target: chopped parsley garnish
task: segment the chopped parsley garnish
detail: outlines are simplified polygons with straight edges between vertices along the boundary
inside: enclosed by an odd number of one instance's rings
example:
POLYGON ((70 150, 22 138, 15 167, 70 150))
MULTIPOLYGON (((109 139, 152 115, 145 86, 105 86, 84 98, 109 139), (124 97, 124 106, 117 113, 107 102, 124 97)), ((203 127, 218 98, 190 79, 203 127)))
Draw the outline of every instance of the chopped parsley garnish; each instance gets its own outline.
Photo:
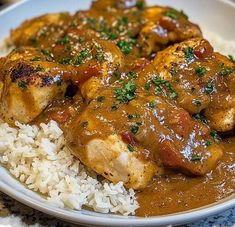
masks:
POLYGON ((127 115, 129 116, 127 116, 129 120, 131 120, 135 117, 133 115, 129 114, 127 115))
POLYGON ((231 55, 228 55, 228 58, 230 61, 235 63, 235 57, 231 55))
POLYGON ((211 145, 212 143, 212 142, 207 140, 206 142, 205 140, 205 146, 207 147, 211 145))
POLYGON ((213 84, 210 83, 209 82, 205 88, 205 92, 206 94, 210 94, 214 91, 214 87, 213 84))
POLYGON ((61 59, 60 62, 62 64, 71 64, 72 62, 72 58, 70 57, 65 57, 61 59))
POLYGON ((187 14, 182 10, 180 12, 183 17, 188 20, 189 18, 187 14))
POLYGON ((105 96, 98 96, 97 99, 98 102, 103 102, 105 100, 105 96))
POLYGON ((121 25, 126 25, 124 26, 128 25, 129 21, 128 17, 124 16, 120 16, 118 19, 118 23, 121 25))
POLYGON ((28 89, 27 88, 27 82, 22 80, 18 82, 18 87, 22 90, 28 89))
POLYGON ((158 87, 155 91, 155 92, 156 95, 160 95, 162 92, 162 88, 163 86, 166 90, 166 94, 168 98, 173 99, 173 100, 178 98, 178 94, 174 89, 170 82, 166 80, 163 80, 157 77, 153 78, 155 79, 152 79, 153 84, 158 87))
POLYGON ((125 103, 130 101, 134 99, 136 94, 136 86, 134 82, 133 81, 129 81, 129 82, 125 84, 120 88, 116 88, 115 91, 115 97, 117 101, 121 102, 125 102, 125 103))
POLYGON ((202 157, 196 154, 192 155, 191 161, 201 161, 202 157))
POLYGON ((226 76, 234 72, 235 72, 235 67, 226 67, 222 66, 220 71, 219 74, 221 76, 226 76))
POLYGON ((194 48, 188 47, 183 50, 183 51, 185 55, 185 58, 187 62, 191 62, 194 58, 193 49, 194 48))
POLYGON ((87 24, 93 29, 94 29, 96 24, 97 20, 94 18, 87 17, 86 20, 87 24))
POLYGON ((120 40, 122 41, 118 41, 117 45, 121 50, 123 53, 127 55, 128 54, 132 51, 132 43, 130 42, 126 42, 128 41, 120 40))
POLYGON ((88 49, 84 49, 84 51, 83 49, 77 57, 76 62, 75 60, 75 65, 81 65, 79 64, 83 63, 84 60, 90 56, 90 53, 88 49))
POLYGON ((69 37, 68 36, 64 36, 64 37, 60 39, 55 43, 63 45, 68 44, 70 44, 71 41, 69 37))
POLYGON ((139 10, 143 10, 145 5, 144 1, 139 0, 138 2, 137 0, 136 6, 139 10))
POLYGON ((200 107, 202 105, 201 101, 194 99, 192 102, 194 105, 200 107))
POLYGON ((148 102, 150 103, 148 104, 150 108, 155 108, 156 106, 156 102, 154 101, 150 101, 152 102, 148 102))
POLYGON ((150 83, 147 83, 144 85, 144 89, 147 91, 151 90, 150 89, 151 85, 150 83))
POLYGON ((215 142, 220 142, 221 140, 220 136, 218 135, 217 131, 213 130, 210 132, 210 135, 213 139, 215 142))
POLYGON ((171 9, 165 13, 165 16, 171 17, 170 18, 175 20, 178 19, 177 12, 175 9, 171 9))
POLYGON ((206 73, 207 72, 206 68, 202 66, 198 66, 195 70, 196 75, 200 77, 204 76, 206 73))
POLYGON ((52 57, 52 55, 50 51, 46 49, 42 49, 41 51, 44 55, 48 57, 52 57))
POLYGON ((137 134, 138 130, 139 130, 139 126, 136 124, 135 124, 131 126, 131 131, 134 135, 137 134))
POLYGON ((132 79, 136 79, 137 77, 137 73, 133 71, 131 71, 127 73, 127 76, 132 79))
POLYGON ((41 59, 41 57, 37 56, 34 57, 29 60, 32 61, 40 61, 41 59))
POLYGON ((127 147, 130 152, 133 152, 134 151, 134 147, 130 144, 128 144, 127 147))
POLYGON ((176 67, 172 67, 170 70, 171 75, 176 75, 177 74, 177 70, 176 67))
POLYGON ((85 121, 81 123, 81 127, 83 128, 87 128, 89 123, 87 122, 89 121, 85 121))
POLYGON ((111 107, 111 111, 116 111, 118 108, 117 104, 113 104, 111 107))
POLYGON ((205 124, 208 124, 208 120, 201 114, 199 113, 194 115, 193 114, 193 118, 205 124))
POLYGON ((41 66, 36 66, 38 67, 34 70, 37 72, 41 72, 45 71, 45 68, 41 66))
POLYGON ((96 48, 96 59, 101 63, 105 61, 105 57, 104 52, 102 49, 103 48, 96 48))

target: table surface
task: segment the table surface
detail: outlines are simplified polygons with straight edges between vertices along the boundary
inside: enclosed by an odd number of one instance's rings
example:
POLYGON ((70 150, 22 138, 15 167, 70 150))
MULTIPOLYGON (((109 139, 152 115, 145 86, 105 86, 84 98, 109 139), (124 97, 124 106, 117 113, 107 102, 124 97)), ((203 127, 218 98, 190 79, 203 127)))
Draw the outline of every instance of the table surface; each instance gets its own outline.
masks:
MULTIPOLYGON (((42 213, 26 206, 18 202, 4 194, 0 192, 0 227, 6 226, 9 227, 22 227, 33 226, 37 227, 46 226, 69 227, 74 227, 78 225, 70 224, 62 221, 55 218, 42 213)), ((235 208, 234 208, 215 216, 209 217, 203 220, 193 223, 182 226, 183 227, 200 227, 215 226, 213 227, 222 226, 231 227, 231 226, 235 227, 235 208)), ((2 4, 0 0, 0 7, 2 4)))

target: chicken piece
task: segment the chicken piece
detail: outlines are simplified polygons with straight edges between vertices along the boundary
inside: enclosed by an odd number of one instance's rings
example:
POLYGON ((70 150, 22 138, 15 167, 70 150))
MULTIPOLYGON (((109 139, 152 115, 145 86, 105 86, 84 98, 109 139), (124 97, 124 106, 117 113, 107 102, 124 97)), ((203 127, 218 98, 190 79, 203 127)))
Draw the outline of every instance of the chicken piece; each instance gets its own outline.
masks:
POLYGON ((23 23, 17 28, 12 30, 10 40, 12 44, 18 47, 21 46, 34 46, 43 48, 47 48, 51 46, 64 32, 70 21, 71 17, 68 13, 55 13, 53 14, 48 14, 41 16, 28 20, 23 23))
POLYGON ((124 97, 131 98, 134 92, 135 96, 127 103, 122 100, 124 93, 131 89, 135 89, 128 81, 127 84, 121 85, 126 88, 119 88, 117 83, 113 84, 111 88, 106 88, 99 92, 99 95, 88 104, 79 115, 74 118, 65 130, 65 135, 67 143, 72 152, 86 165, 95 171, 113 182, 123 181, 126 187, 131 187, 135 189, 140 189, 145 187, 154 175, 159 175, 164 173, 164 166, 175 169, 187 174, 194 175, 203 175, 211 170, 216 164, 223 154, 222 148, 216 144, 211 144, 208 148, 205 141, 210 140, 209 132, 209 128, 198 122, 193 120, 187 112, 180 108, 159 97, 151 96, 147 97, 141 90, 136 91, 131 91, 124 97))
POLYGON ((46 61, 45 56, 38 50, 30 48, 22 48, 14 51, 6 57, 2 59, 0 72, 1 78, 1 88, 0 92, 1 96, 0 112, 1 116, 6 122, 14 124, 15 121, 19 121, 23 123, 29 123, 36 117, 54 100, 63 98, 67 88, 70 83, 62 80, 63 77, 73 74, 73 70, 71 68, 67 68, 62 65, 46 61))
POLYGON ((139 38, 139 42, 142 48, 142 56, 149 56, 154 53, 165 48, 171 44, 181 42, 188 39, 202 36, 201 30, 200 30, 199 26, 189 21, 187 15, 185 15, 183 11, 178 11, 169 7, 165 7, 156 6, 152 7, 148 7, 144 9, 142 13, 144 22, 144 24, 140 32, 139 38))
POLYGON ((175 90, 175 97, 173 97, 179 105, 192 114, 196 114, 202 112, 204 113, 213 129, 223 132, 225 132, 233 129, 235 117, 234 112, 235 91, 234 84, 235 64, 225 57, 218 53, 214 52, 212 47, 208 41, 199 38, 197 39, 192 39, 170 47, 161 52, 159 52, 153 62, 156 69, 156 73, 159 77, 160 86, 167 82, 171 85, 171 89, 175 90))
MULTIPOLYGON (((79 85, 82 95, 88 102, 94 95, 99 88, 104 86, 109 85, 109 82, 111 74, 118 69, 123 67, 125 62, 124 54, 121 51, 114 43, 108 40, 104 40, 97 38, 95 33, 92 29, 74 28, 69 28, 66 32, 66 36, 62 37, 57 43, 51 50, 55 61, 65 65, 73 65, 77 67, 77 71, 81 74, 87 79, 86 73, 90 79, 84 80, 79 85)), ((74 77, 73 83, 76 79, 74 77)))

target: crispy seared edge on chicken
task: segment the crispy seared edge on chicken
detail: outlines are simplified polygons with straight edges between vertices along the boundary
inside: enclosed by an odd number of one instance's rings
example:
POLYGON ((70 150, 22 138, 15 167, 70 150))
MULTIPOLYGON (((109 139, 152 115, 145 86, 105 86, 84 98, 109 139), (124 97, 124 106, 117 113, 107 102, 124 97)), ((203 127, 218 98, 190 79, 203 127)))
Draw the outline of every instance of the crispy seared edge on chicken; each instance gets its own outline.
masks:
POLYGON ((21 48, 15 50, 6 57, 1 59, 1 68, 0 72, 1 76, 1 86, 0 95, 1 93, 0 110, 1 116, 7 123, 14 123, 15 121, 19 121, 23 123, 28 123, 35 119, 52 101, 63 98, 67 87, 69 83, 63 82, 62 78, 64 74, 69 73, 70 75, 69 69, 61 65, 47 61, 40 51, 32 48, 21 48))

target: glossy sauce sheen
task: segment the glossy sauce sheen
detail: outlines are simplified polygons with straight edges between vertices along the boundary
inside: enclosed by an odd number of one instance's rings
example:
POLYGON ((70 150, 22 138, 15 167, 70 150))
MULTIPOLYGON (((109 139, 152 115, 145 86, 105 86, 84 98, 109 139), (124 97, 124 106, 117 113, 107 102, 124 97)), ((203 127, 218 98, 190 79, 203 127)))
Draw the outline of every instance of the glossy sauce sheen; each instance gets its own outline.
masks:
POLYGON ((1 100, 0 111, 6 121, 13 124, 15 120, 25 123, 39 123, 54 119, 63 130, 68 148, 84 164, 105 178, 115 183, 122 181, 126 187, 136 189, 140 207, 137 211, 138 216, 148 216, 173 213, 191 209, 212 203, 232 194, 235 190, 234 179, 234 157, 235 140, 231 139, 222 143, 218 135, 233 130, 235 123, 235 61, 215 52, 209 42, 203 39, 200 28, 189 21, 184 12, 168 7, 155 6, 147 7, 143 1, 131 0, 99 0, 94 2, 89 10, 79 11, 73 16, 66 13, 46 15, 28 21, 12 32, 12 41, 18 48, 4 59, 0 59, 0 71, 3 75, 1 100))
POLYGON ((218 165, 215 170, 203 177, 194 178, 186 177, 180 174, 170 174, 164 177, 157 179, 155 179, 153 184, 143 191, 138 193, 137 196, 140 207, 137 211, 137 215, 142 216, 150 216, 170 214, 189 210, 210 204, 232 195, 235 191, 235 138, 231 138, 223 142, 226 152, 224 156, 218 165))

